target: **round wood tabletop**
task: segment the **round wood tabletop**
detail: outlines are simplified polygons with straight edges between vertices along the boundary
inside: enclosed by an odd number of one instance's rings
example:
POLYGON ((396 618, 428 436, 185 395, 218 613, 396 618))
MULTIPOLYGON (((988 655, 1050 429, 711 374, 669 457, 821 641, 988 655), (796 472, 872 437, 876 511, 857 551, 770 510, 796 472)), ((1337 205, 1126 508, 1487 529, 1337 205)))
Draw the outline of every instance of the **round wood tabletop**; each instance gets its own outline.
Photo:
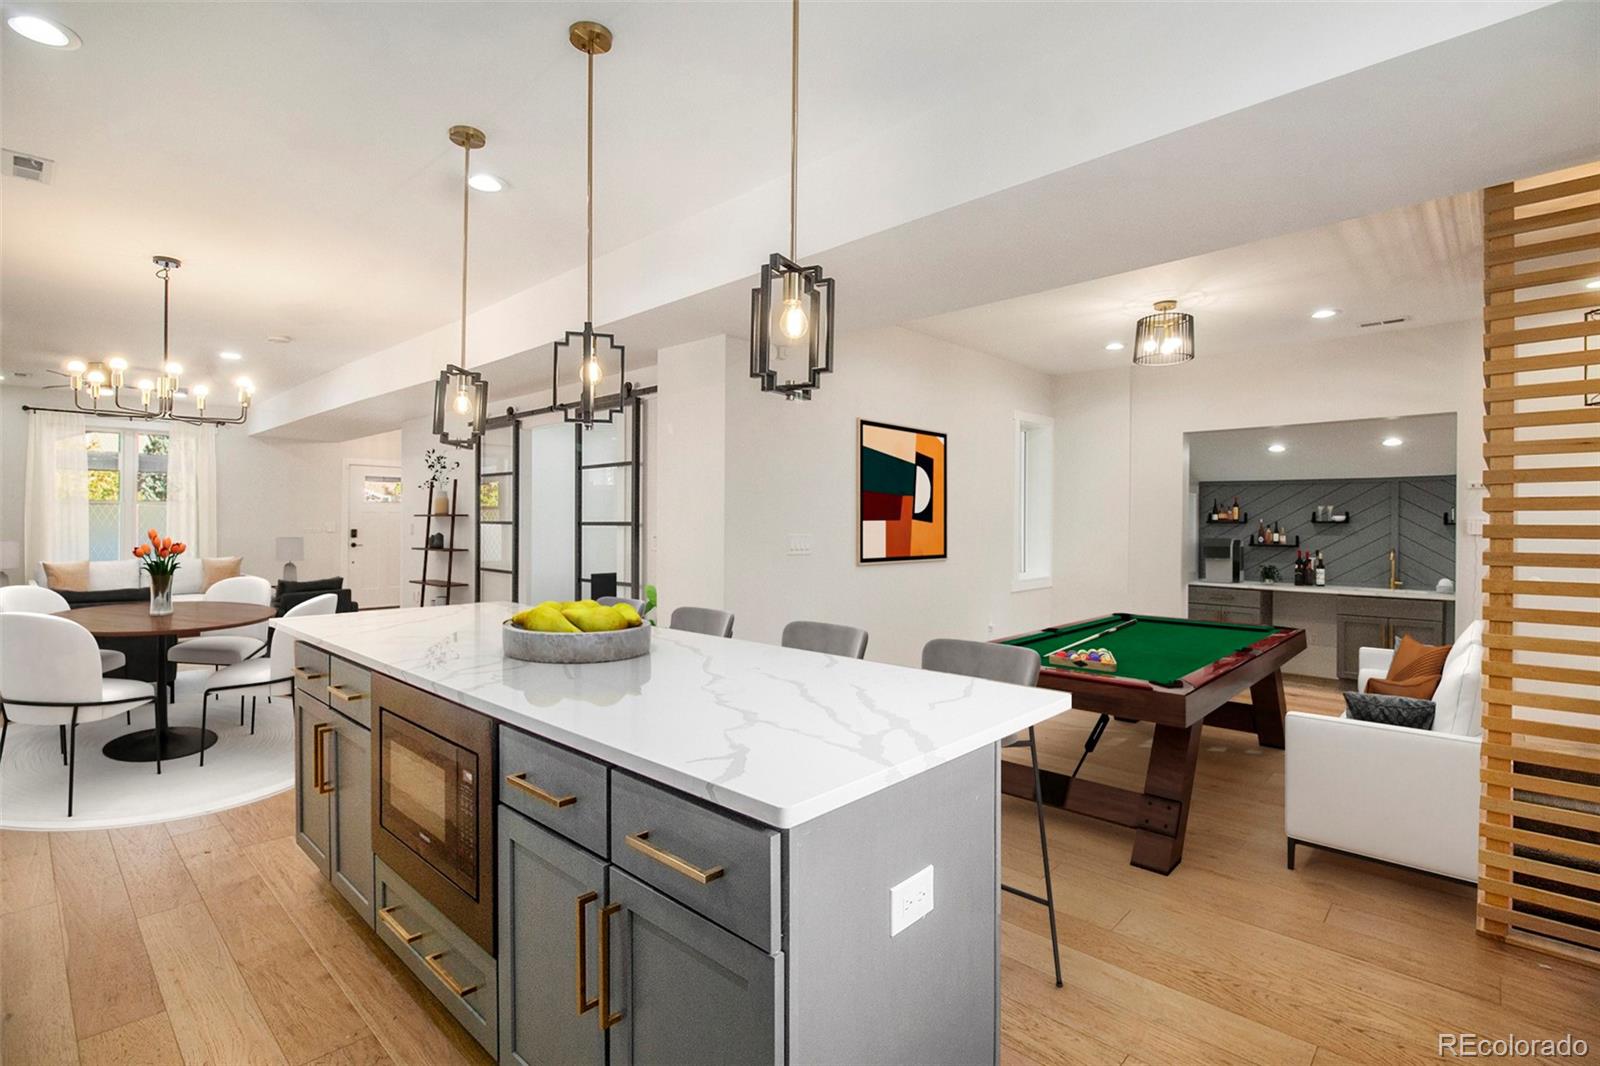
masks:
POLYGON ((192 637, 208 631, 252 625, 275 617, 276 611, 272 606, 215 601, 174 602, 172 614, 151 616, 147 600, 129 602, 83 607, 61 612, 58 616, 79 623, 97 637, 113 638, 160 637, 192 637))

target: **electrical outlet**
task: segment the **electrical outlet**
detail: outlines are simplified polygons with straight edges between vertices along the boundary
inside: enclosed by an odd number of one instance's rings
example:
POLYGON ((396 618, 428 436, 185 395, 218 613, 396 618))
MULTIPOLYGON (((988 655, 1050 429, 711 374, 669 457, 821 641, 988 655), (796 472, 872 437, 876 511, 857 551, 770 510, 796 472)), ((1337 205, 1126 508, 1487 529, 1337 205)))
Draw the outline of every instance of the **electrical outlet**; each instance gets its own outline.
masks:
POLYGON ((891 888, 891 937, 896 935, 932 911, 934 903, 933 865, 929 865, 891 888))
POLYGON ((1482 537, 1484 534, 1484 528, 1487 522, 1486 516, 1481 515, 1469 515, 1466 522, 1468 536, 1476 537, 1482 537))

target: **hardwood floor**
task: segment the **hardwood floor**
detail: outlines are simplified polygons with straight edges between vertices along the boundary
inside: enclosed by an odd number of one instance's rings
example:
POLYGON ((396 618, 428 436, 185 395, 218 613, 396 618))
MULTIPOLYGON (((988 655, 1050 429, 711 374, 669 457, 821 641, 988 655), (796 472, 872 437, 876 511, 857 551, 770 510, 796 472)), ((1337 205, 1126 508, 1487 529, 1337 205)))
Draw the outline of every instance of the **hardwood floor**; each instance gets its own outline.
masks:
MULTIPOLYGON (((1206 732, 1184 861, 1168 878, 1128 866, 1129 831, 1057 811, 1048 814, 1066 988, 1053 988, 1046 913, 1036 905, 1005 895, 1002 946, 1002 1058, 1013 1065, 1247 1062, 1308 1066, 1436 1060, 1437 1033, 1464 1030, 1488 1036, 1578 1036, 1600 1048, 1600 971, 1493 943, 1474 934, 1471 888, 1305 848, 1293 873, 1283 867, 1281 752, 1261 751, 1244 733, 1206 732)), ((313 1063, 326 1066, 484 1062, 483 1054, 350 911, 293 844, 292 799, 286 794, 232 811, 158 826, 64 834, 0 833, 0 1062, 26 1064, 313 1063)), ((1149 726, 1113 723, 1084 774, 1115 785, 1138 785, 1150 738, 1149 726)), ((1006 798, 1002 810, 1007 881, 1043 890, 1032 805, 1006 798)), ((1045 762, 1070 770, 1093 718, 1077 713, 1039 729, 1045 762)), ((1342 704, 1336 692, 1306 684, 1289 685, 1291 708, 1334 713, 1342 704)))

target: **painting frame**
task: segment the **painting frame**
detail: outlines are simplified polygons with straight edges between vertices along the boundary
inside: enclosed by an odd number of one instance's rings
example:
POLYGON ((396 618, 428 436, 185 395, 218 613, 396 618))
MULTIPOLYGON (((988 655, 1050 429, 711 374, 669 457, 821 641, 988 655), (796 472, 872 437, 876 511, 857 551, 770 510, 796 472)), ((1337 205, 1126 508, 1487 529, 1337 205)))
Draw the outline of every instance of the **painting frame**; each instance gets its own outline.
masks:
POLYGON ((949 499, 948 493, 949 441, 947 433, 858 417, 856 439, 857 459, 856 526, 857 565, 932 561, 948 559, 949 499), (930 496, 929 506, 937 525, 937 551, 891 553, 868 555, 868 523, 878 520, 868 516, 867 500, 869 491, 868 454, 868 438, 877 435, 873 432, 909 435, 915 443, 916 438, 928 438, 937 444, 937 456, 932 456, 930 496))

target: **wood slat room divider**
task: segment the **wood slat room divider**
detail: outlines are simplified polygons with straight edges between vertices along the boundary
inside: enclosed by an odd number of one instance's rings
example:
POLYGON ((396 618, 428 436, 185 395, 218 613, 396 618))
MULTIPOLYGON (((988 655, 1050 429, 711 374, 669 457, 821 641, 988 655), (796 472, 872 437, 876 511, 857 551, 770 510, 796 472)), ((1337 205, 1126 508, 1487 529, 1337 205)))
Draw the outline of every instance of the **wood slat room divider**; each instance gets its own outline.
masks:
POLYGON ((1600 204, 1599 163, 1484 190, 1485 281, 1484 346, 1485 503, 1484 604, 1487 624, 1478 927, 1481 933, 1600 962, 1600 579, 1600 357, 1600 285, 1600 204))

